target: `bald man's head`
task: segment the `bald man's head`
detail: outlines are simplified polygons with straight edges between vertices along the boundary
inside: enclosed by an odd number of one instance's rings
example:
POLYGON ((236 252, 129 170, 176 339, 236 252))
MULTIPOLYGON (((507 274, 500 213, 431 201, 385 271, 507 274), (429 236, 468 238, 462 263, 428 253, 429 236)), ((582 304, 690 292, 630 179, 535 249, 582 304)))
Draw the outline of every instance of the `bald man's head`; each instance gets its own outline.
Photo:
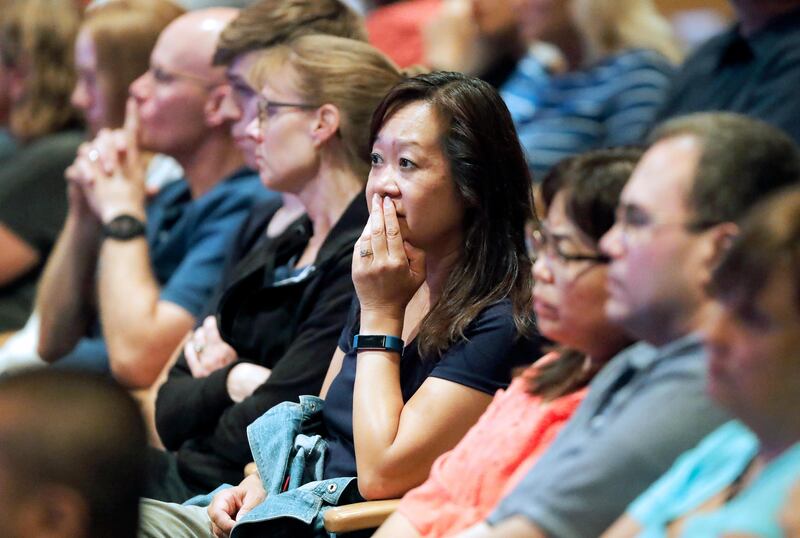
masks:
POLYGON ((225 28, 239 13, 238 9, 228 8, 211 8, 186 13, 169 24, 160 35, 155 48, 161 47, 167 49, 175 59, 177 67, 205 79, 216 81, 224 79, 224 71, 211 65, 220 35, 225 28))
POLYGON ((138 106, 140 120, 139 143, 145 149, 170 155, 183 164, 187 160, 193 160, 193 156, 210 136, 229 137, 228 125, 214 119, 214 110, 228 88, 224 68, 212 66, 212 60, 220 34, 230 21, 237 16, 238 10, 230 8, 214 8, 190 12, 174 20, 161 34, 152 52, 149 71, 132 83, 130 91, 138 106))

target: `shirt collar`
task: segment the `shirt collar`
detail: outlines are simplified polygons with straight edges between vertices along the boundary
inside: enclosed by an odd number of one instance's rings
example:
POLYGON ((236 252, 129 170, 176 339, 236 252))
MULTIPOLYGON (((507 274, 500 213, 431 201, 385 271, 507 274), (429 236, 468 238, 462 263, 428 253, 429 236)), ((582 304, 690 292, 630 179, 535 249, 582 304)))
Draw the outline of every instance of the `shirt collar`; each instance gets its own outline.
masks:
POLYGON ((678 355, 684 354, 689 350, 702 345, 702 339, 698 333, 690 333, 659 347, 647 346, 650 349, 639 353, 634 353, 629 356, 629 365, 639 370, 644 370, 649 368, 661 360, 678 355))

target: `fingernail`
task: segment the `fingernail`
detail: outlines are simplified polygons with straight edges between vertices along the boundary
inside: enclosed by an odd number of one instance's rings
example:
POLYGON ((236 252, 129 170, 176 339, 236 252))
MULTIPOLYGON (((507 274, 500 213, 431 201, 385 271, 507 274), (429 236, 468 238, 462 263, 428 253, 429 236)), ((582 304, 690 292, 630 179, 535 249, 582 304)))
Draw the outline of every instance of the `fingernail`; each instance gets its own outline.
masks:
POLYGON ((383 204, 384 208, 388 208, 391 207, 392 203, 391 199, 388 196, 383 198, 383 204))
POLYGON ((380 205, 380 197, 377 193, 373 195, 373 199, 372 201, 373 205, 373 209, 374 208, 380 205))

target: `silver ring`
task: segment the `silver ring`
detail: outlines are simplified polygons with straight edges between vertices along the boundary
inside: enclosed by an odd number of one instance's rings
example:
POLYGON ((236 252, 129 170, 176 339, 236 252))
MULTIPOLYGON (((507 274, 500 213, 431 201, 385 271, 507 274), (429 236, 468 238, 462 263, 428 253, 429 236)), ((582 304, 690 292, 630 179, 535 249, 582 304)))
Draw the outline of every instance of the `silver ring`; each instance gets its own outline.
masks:
POLYGON ((373 253, 370 249, 365 247, 361 247, 359 251, 359 253, 360 257, 364 257, 371 256, 373 253))
POLYGON ((91 162, 95 162, 99 160, 100 154, 98 150, 96 149, 91 149, 88 153, 88 158, 91 162))
POLYGON ((195 352, 198 356, 202 353, 205 347, 204 344, 193 342, 193 348, 195 352))

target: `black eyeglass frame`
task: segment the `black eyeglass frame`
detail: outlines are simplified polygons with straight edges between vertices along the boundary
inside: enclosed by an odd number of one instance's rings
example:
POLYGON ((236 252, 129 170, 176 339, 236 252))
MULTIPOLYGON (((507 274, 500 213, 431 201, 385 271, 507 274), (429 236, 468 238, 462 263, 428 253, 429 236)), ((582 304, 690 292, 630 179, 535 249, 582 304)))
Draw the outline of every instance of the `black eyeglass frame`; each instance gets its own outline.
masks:
POLYGON ((553 241, 545 229, 539 228, 531 232, 531 238, 533 255, 530 257, 534 260, 538 258, 541 254, 551 248, 553 252, 559 260, 566 263, 589 262, 597 264, 606 264, 610 262, 610 257, 604 254, 567 254, 561 251, 557 242, 553 241))
POLYGON ((274 108, 287 107, 311 110, 319 107, 316 105, 305 103, 296 103, 273 101, 266 99, 263 95, 259 95, 257 103, 257 115, 260 127, 264 126, 269 116, 269 109, 274 108))

